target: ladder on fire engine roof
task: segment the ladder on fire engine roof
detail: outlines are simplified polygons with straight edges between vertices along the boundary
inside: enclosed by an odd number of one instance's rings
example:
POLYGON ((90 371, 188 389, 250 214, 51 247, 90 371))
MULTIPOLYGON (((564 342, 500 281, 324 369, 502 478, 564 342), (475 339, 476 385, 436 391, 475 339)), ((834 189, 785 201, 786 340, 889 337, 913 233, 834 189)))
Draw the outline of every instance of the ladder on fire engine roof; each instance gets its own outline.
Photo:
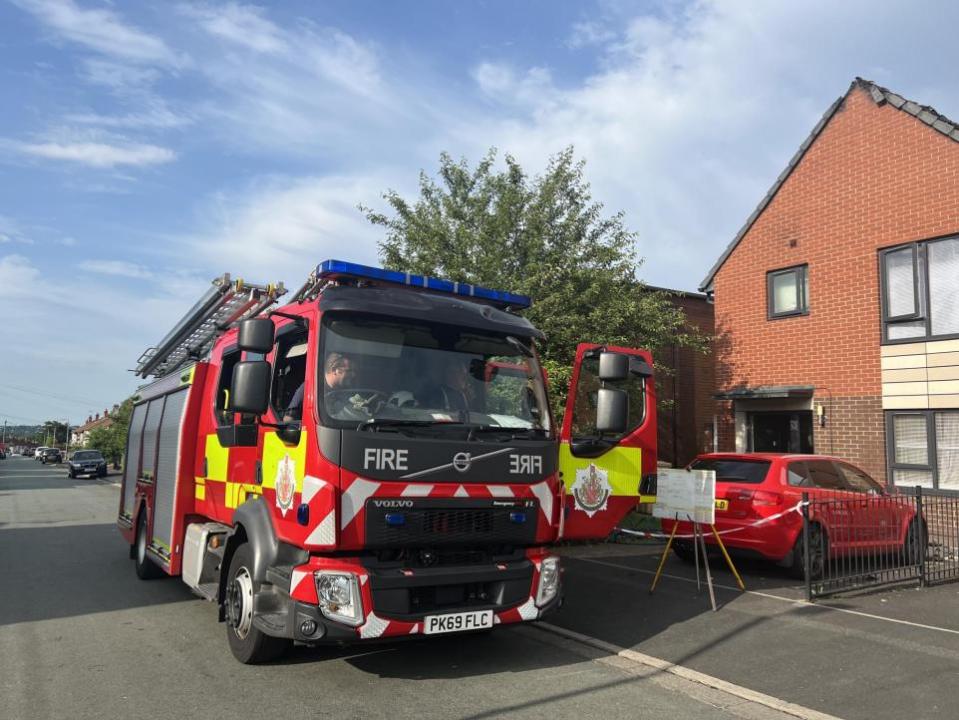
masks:
POLYGON ((265 285, 246 282, 241 279, 231 282, 231 276, 227 273, 211 281, 213 285, 163 339, 156 347, 148 348, 138 360, 135 375, 145 378, 151 376, 162 377, 171 373, 188 363, 202 358, 208 353, 217 337, 232 325, 245 319, 257 316, 287 292, 282 283, 265 285))

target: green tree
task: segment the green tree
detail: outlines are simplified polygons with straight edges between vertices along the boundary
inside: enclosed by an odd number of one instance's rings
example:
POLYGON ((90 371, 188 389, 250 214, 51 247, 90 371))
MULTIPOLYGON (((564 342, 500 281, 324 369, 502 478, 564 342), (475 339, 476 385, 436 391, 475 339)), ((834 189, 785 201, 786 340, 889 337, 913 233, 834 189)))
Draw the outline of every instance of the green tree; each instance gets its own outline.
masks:
POLYGON ((649 290, 636 278, 641 262, 636 250, 637 235, 626 228, 623 212, 604 216, 602 204, 593 200, 584 175, 585 161, 575 159, 571 146, 551 158, 543 175, 530 177, 510 154, 504 157, 505 169, 496 169, 496 150, 492 148, 475 168, 442 153, 437 180, 420 172, 419 197, 411 202, 390 189, 383 196, 393 212, 386 214, 361 206, 369 221, 386 231, 378 246, 385 267, 503 289, 532 296, 534 305, 523 314, 548 336, 539 349, 548 374, 554 406, 563 406, 577 342, 656 348, 675 343, 705 347, 705 338, 686 328, 684 312, 670 304, 667 294, 649 290))
POLYGON ((118 466, 126 450, 127 433, 133 404, 133 399, 128 397, 110 417, 112 421, 109 426, 100 426, 91 430, 85 442, 86 448, 99 450, 108 461, 118 466))
POLYGON ((41 444, 45 444, 52 447, 65 448, 66 444, 68 427, 66 423, 55 420, 48 420, 43 423, 36 435, 37 441, 41 444))

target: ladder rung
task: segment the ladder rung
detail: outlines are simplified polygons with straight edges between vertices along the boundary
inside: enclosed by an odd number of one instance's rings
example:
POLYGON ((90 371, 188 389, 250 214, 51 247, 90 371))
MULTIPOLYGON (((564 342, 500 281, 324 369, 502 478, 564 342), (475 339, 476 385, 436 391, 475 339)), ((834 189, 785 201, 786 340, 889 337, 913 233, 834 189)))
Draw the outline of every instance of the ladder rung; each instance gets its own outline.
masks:
POLYGON ((155 348, 148 348, 139 358, 135 373, 143 378, 153 375, 159 377, 171 373, 189 361, 202 358, 210 349, 216 338, 224 331, 241 320, 254 317, 271 305, 286 292, 283 284, 265 285, 250 283, 241 280, 231 283, 229 273, 214 280, 211 287, 155 348))

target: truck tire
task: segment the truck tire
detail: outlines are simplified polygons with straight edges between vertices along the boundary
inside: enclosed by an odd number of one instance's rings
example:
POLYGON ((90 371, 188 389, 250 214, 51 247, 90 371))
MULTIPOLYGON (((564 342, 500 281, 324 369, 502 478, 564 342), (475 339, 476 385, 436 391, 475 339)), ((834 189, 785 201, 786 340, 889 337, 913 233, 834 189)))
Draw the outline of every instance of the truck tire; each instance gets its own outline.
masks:
POLYGON ((253 625, 253 601, 255 593, 259 590, 260 583, 253 580, 253 554, 249 544, 245 542, 238 546, 232 556, 227 581, 225 603, 225 610, 228 641, 231 651, 236 659, 245 664, 259 664, 279 658, 291 644, 288 639, 269 636, 253 625))
POLYGON ((146 511, 140 510, 134 548, 134 555, 136 574, 142 580, 146 580, 155 579, 161 577, 164 573, 147 555, 146 550, 148 543, 146 517, 146 511))

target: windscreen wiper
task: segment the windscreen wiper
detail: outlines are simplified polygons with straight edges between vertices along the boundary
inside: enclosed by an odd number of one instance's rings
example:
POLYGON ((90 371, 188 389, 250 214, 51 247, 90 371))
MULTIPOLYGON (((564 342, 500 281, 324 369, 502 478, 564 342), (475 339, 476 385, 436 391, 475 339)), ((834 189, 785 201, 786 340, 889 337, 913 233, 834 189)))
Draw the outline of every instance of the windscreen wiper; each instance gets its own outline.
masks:
POLYGON ((536 436, 546 437, 548 433, 547 429, 534 427, 526 428, 491 425, 472 425, 470 433, 472 435, 476 433, 501 433, 509 435, 509 439, 520 439, 525 437, 536 436))
POLYGON ((398 418, 372 418, 361 422, 357 426, 357 430, 375 429, 385 427, 430 427, 439 421, 429 420, 414 420, 398 418))

